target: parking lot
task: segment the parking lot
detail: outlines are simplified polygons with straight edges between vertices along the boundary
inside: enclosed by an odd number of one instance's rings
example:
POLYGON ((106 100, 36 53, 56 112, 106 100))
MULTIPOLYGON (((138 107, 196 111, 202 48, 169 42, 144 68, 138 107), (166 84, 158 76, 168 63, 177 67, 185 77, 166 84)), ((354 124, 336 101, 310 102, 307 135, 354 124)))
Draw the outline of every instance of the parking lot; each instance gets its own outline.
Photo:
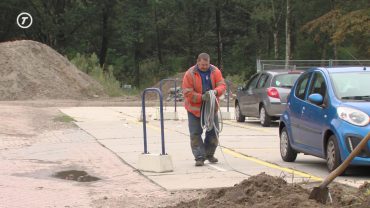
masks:
MULTIPOLYGON (((325 160, 306 155, 299 154, 295 163, 282 162, 280 155, 279 146, 278 123, 274 123, 271 127, 266 128, 261 126, 257 119, 248 119, 243 123, 238 123, 234 120, 224 120, 223 130, 220 134, 220 146, 216 151, 215 156, 219 159, 219 163, 215 164, 206 163, 204 167, 195 167, 193 156, 191 152, 186 112, 182 107, 177 108, 180 120, 165 120, 164 129, 166 153, 171 156, 174 168, 173 172, 162 173, 140 172, 150 180, 168 190, 197 189, 232 186, 253 175, 263 172, 271 175, 284 177, 289 182, 311 182, 320 181, 328 175, 325 160)), ((140 107, 72 107, 59 109, 64 113, 74 118, 78 126, 96 139, 102 145, 111 151, 132 167, 137 168, 139 155, 143 153, 143 124, 139 121, 141 109, 140 107)), ((156 107, 147 107, 147 114, 148 152, 153 153, 161 153, 160 125, 159 121, 154 119, 158 110, 156 107)), ((369 168, 362 167, 358 168, 351 168, 348 175, 339 177, 335 181, 357 187, 369 179, 369 168)), ((165 107, 165 113, 174 111, 173 107, 165 107)))

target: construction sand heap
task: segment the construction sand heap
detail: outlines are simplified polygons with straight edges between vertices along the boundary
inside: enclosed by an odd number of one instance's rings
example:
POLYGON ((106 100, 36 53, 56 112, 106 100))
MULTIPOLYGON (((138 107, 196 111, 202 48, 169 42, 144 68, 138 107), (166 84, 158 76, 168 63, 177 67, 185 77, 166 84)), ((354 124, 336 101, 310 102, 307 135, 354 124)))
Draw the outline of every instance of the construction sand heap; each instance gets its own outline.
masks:
POLYGON ((94 80, 86 74, 79 70, 63 56, 48 46, 38 42, 27 40, 8 42, 0 43, 0 100, 18 100, 41 99, 80 99, 100 96, 104 96, 103 88, 98 82, 94 80))

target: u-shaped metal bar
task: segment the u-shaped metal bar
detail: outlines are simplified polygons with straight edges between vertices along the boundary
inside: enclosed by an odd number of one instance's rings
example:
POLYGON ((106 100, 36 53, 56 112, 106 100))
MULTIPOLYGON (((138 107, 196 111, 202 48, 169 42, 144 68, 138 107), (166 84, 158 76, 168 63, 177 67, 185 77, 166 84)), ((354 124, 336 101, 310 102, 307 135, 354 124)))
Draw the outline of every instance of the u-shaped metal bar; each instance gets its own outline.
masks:
POLYGON ((147 88, 143 91, 142 96, 142 108, 143 122, 143 126, 144 144, 144 154, 148 154, 147 147, 147 142, 146 123, 145 102, 145 94, 148 92, 156 92, 158 95, 159 93, 160 101, 160 116, 161 134, 161 139, 162 151, 162 155, 166 155, 165 150, 164 130, 163 108, 163 98, 161 90, 157 88, 147 88))

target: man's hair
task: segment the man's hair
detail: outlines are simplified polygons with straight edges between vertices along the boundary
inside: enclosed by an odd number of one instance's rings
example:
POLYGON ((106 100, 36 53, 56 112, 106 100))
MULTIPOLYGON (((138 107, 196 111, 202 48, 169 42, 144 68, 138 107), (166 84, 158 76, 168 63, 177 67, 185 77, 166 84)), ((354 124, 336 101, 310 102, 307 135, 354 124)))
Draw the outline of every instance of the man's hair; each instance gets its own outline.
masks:
POLYGON ((210 61, 210 57, 209 54, 205 53, 200 53, 198 56, 197 61, 203 60, 208 61, 210 61))

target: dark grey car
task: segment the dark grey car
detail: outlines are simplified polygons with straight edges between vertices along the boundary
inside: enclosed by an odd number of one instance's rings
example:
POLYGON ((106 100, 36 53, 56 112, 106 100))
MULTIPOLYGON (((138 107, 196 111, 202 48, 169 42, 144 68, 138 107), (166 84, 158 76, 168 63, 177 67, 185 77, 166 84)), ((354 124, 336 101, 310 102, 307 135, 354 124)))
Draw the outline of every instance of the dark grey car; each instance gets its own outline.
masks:
POLYGON ((276 71, 270 70, 272 71, 264 71, 254 74, 243 87, 238 88, 237 95, 235 102, 235 114, 237 122, 244 122, 246 117, 260 117, 261 125, 266 127, 270 125, 272 120, 278 120, 280 116, 285 109, 288 94, 293 85, 302 72, 300 71, 281 71, 283 70, 276 71))

